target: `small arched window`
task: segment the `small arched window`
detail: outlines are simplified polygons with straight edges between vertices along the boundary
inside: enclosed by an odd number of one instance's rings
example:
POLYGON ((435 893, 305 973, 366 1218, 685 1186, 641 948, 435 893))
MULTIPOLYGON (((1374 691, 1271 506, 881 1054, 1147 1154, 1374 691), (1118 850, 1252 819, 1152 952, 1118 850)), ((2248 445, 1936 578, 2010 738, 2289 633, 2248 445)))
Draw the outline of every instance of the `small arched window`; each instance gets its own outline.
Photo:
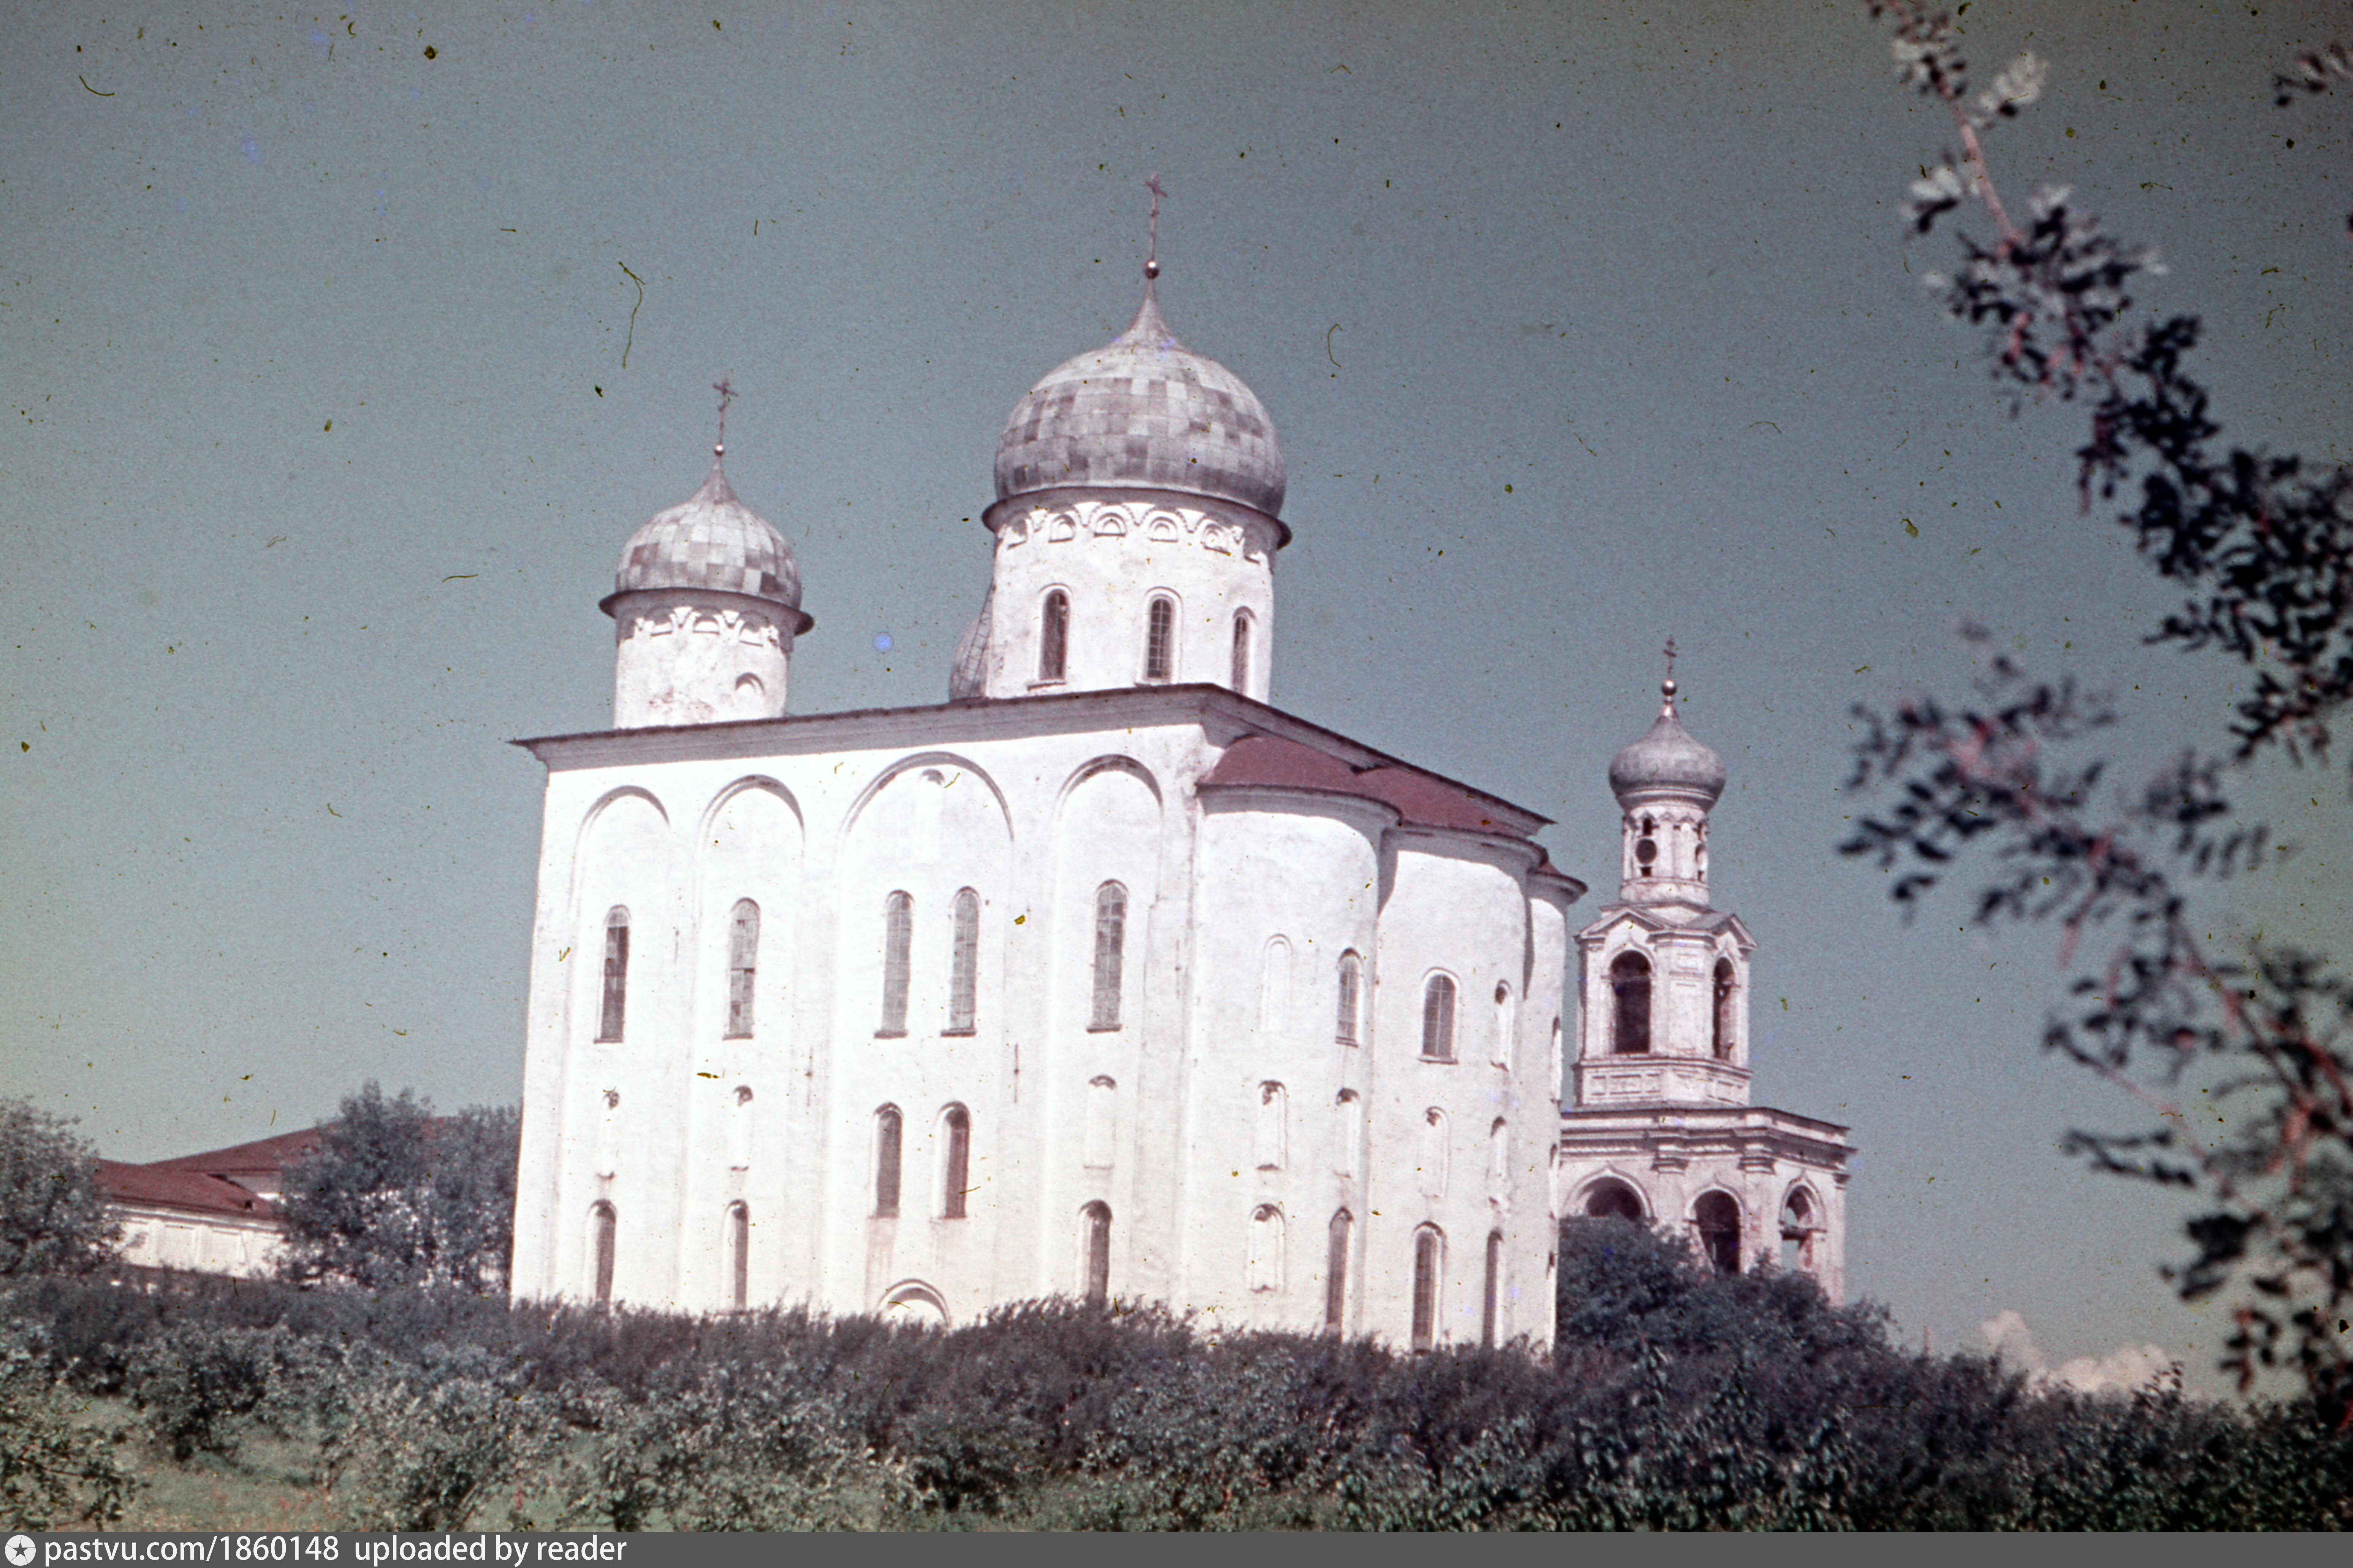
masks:
POLYGON ((1336 1333, 1344 1331, 1346 1298, 1346 1285, 1352 1240, 1353 1220, 1349 1211, 1344 1208, 1334 1214, 1328 1228, 1324 1312, 1324 1327, 1327 1331, 1336 1333))
POLYGON ((1512 1061, 1515 1019, 1512 991, 1507 983, 1497 983, 1493 995, 1495 1013, 1494 1028, 1492 1037, 1491 1060, 1493 1065, 1509 1068, 1512 1061))
POLYGON ((1426 1060, 1452 1061, 1455 1057, 1455 1021, 1457 993, 1455 982, 1448 975, 1432 975, 1426 984, 1422 1022, 1421 1055, 1426 1060))
POLYGON ((1488 1143, 1487 1183, 1489 1198, 1500 1203, 1506 1195, 1509 1174, 1509 1141, 1507 1121, 1499 1117, 1492 1123, 1488 1143))
POLYGON ((629 943, 629 914, 626 908, 617 907, 608 911, 605 926, 604 957, 598 1042, 618 1042, 624 1038, 629 943))
POLYGON ((729 1168, 733 1171, 747 1171, 751 1163, 752 1106, 755 1096, 749 1086, 738 1085, 731 1097, 731 1108, 726 1125, 726 1140, 729 1168))
POLYGON ((725 1032, 726 1038, 749 1038, 754 1033, 754 987, 761 911, 753 900, 738 900, 731 913, 729 936, 727 1017, 725 1032))
POLYGON ((1434 1199, 1444 1198, 1448 1186, 1448 1168, 1451 1155, 1448 1120, 1442 1110, 1433 1107, 1426 1110, 1420 1134, 1419 1166, 1423 1195, 1434 1199))
POLYGON ((909 998, 913 919, 912 895, 902 890, 893 890, 887 899, 882 959, 882 995, 877 1037, 898 1037, 906 1035, 909 998))
POLYGON ((1430 1351, 1435 1342, 1439 1311, 1444 1242, 1443 1233, 1434 1226, 1425 1226, 1415 1231, 1410 1336, 1410 1348, 1417 1352, 1430 1351))
POLYGON ((1352 1089, 1341 1089, 1337 1095, 1335 1107, 1339 1124, 1337 1173, 1351 1179, 1361 1173, 1363 1154, 1363 1119, 1361 1103, 1357 1092, 1352 1089))
POLYGON ((1092 1079, 1087 1092, 1083 1142, 1083 1163, 1089 1168, 1106 1169, 1113 1165, 1115 1146, 1116 1082, 1105 1075, 1092 1079))
POLYGON ((591 1209, 590 1237, 592 1300, 599 1305, 609 1304, 612 1300, 616 1261, 617 1212, 609 1202, 598 1201, 591 1209))
POLYGON ((726 1225, 731 1287, 730 1303, 737 1310, 744 1310, 748 1303, 750 1222, 747 1205, 740 1201, 730 1205, 726 1215, 726 1225))
POLYGON ((1362 965, 1359 956, 1352 951, 1342 953, 1338 965, 1335 1034, 1337 1043, 1348 1046, 1358 1045, 1359 1041, 1362 965))
POLYGON ((1058 682, 1066 679, 1069 618, 1069 599, 1065 591, 1055 589, 1049 592, 1044 600, 1041 623, 1038 679, 1041 682, 1058 682))
POLYGON ((950 1105, 943 1114, 942 1124, 944 1139, 944 1156, 943 1162, 942 1217, 959 1220, 967 1216, 966 1196, 969 1185, 970 1145, 970 1117, 963 1105, 950 1105))
POLYGON ((1176 609, 1175 600, 1164 595, 1155 595, 1148 603, 1144 679, 1152 683, 1172 680, 1175 652, 1174 623, 1176 609))
POLYGON ((1092 991, 1090 1028, 1093 1030, 1115 1030, 1121 1027, 1121 1000, 1124 928, 1127 901, 1126 889, 1118 882, 1105 882, 1099 887, 1095 902, 1094 942, 1092 970, 1092 991))
POLYGON ((1278 933, 1270 939, 1262 953, 1259 1029, 1270 1044, 1287 1030, 1290 1018, 1290 986, 1293 955, 1292 946, 1287 938, 1278 933))
POLYGON ((884 1106, 876 1112, 874 1181, 874 1213, 877 1217, 894 1217, 900 1213, 903 1122, 901 1111, 894 1106, 884 1106))
POLYGON ((1107 1303, 1112 1214, 1108 1205, 1099 1201, 1088 1204, 1082 1210, 1082 1298, 1087 1305, 1099 1307, 1107 1303))
POLYGON ((1278 1205, 1261 1204, 1252 1213, 1248 1258, 1248 1286, 1252 1292, 1277 1292, 1282 1289, 1284 1235, 1283 1216, 1278 1205))
POLYGON ((1595 1184, 1588 1193, 1585 1205, 1585 1215, 1594 1218, 1620 1218, 1641 1225, 1645 1218, 1639 1195, 1624 1184, 1612 1180, 1606 1180, 1595 1184))
POLYGON ((979 945, 980 899, 974 889, 961 889, 954 900, 951 968, 946 1034, 961 1036, 975 1034, 976 1018, 977 963, 979 945))
POLYGON ((1613 1028, 1611 1047, 1613 1054, 1645 1054, 1651 1050, 1651 964, 1641 954, 1629 952, 1620 953, 1610 964, 1609 976, 1613 998, 1613 1028))
POLYGON ((1482 1346, 1493 1347, 1497 1341, 1503 1283, 1502 1278, 1504 1257, 1504 1239, 1501 1231, 1492 1231, 1486 1239, 1482 1311, 1482 1346))
POLYGON ((1785 1271, 1812 1273, 1818 1268, 1818 1239, 1822 1231, 1817 1205, 1804 1186, 1792 1187, 1786 1199, 1780 1214, 1780 1266, 1785 1271))
POLYGON ((1270 1081, 1260 1084, 1257 1108, 1254 1143, 1256 1166, 1261 1170, 1280 1170, 1285 1163, 1287 1131, 1287 1094, 1282 1085, 1270 1081))
POLYGON ((1694 1207, 1694 1217, 1704 1254, 1718 1273, 1729 1275, 1741 1272, 1741 1213, 1735 1198, 1719 1191, 1704 1194, 1694 1207))
POLYGON ((1249 695, 1251 671, 1251 644, 1253 617, 1248 610, 1240 610, 1234 617, 1231 661, 1231 689, 1238 693, 1249 695))
POLYGON ((1726 959, 1719 959, 1714 969, 1713 1052, 1716 1060, 1729 1062, 1733 1056, 1736 1024, 1736 1008, 1735 1005, 1736 975, 1733 964, 1726 959))

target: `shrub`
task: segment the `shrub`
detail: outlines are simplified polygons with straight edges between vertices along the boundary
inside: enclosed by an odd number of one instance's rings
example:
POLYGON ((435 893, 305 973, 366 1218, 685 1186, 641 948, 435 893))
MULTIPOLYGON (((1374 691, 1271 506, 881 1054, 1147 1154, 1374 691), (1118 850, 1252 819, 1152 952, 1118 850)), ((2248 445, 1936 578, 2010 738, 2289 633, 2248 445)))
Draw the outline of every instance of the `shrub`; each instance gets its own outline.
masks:
POLYGON ((49 1368, 47 1349, 35 1327, 14 1320, 0 1324, 0 1531, 48 1531, 62 1523, 101 1525, 120 1519, 137 1484, 115 1455, 121 1434, 104 1432, 76 1422, 49 1368))

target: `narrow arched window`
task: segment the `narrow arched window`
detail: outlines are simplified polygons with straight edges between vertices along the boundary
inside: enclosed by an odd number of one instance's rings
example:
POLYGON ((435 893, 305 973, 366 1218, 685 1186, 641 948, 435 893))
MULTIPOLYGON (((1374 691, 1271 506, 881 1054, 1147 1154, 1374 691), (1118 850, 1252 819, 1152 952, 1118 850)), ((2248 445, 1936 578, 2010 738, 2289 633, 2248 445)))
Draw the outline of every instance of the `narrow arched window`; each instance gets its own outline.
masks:
POLYGON ((887 900, 882 961, 882 1000, 877 1032, 879 1037, 896 1037, 905 1036, 908 1012, 913 915, 912 896, 904 891, 892 891, 887 900))
POLYGON ((1729 1275, 1741 1272, 1741 1215, 1737 1201, 1724 1192, 1711 1192, 1702 1195, 1694 1208, 1694 1218, 1704 1255, 1719 1273, 1729 1275))
POLYGON ((1735 996, 1736 978, 1734 967, 1728 960, 1719 959, 1714 969, 1713 1053, 1716 1060, 1729 1062, 1733 1055, 1736 1021, 1735 996))
POLYGON ((1256 1166, 1261 1170, 1280 1170, 1285 1163, 1285 1146, 1287 1140, 1287 1094, 1282 1085, 1270 1081, 1260 1085, 1254 1141, 1256 1166))
POLYGON ((1149 601, 1144 678, 1146 681, 1161 682, 1172 679, 1175 649, 1174 621, 1176 607, 1174 600, 1166 596, 1155 596, 1149 601))
POLYGON ((610 1203, 599 1201, 591 1210, 590 1242, 592 1267, 592 1298, 597 1304, 608 1304, 612 1299, 616 1259, 617 1212, 610 1203))
POLYGON ((1501 1202, 1506 1194, 1509 1173, 1509 1143, 1507 1121, 1499 1117, 1492 1123, 1489 1140, 1487 1180, 1490 1198, 1501 1202))
POLYGON ((740 1201, 731 1205, 726 1215, 731 1287, 731 1304, 735 1309, 741 1310, 748 1305, 750 1222, 747 1205, 740 1201))
POLYGON ((952 1105, 944 1112, 942 1124, 945 1141, 943 1168, 942 1217, 959 1220, 967 1216, 966 1196, 969 1184, 970 1144, 970 1117, 962 1105, 952 1105))
POLYGON ((1613 997, 1613 1029, 1611 1048, 1614 1054, 1643 1054, 1651 1051, 1651 965, 1641 955, 1630 952, 1620 954, 1610 964, 1609 976, 1613 997))
POLYGON ((1363 1155, 1363 1118, 1361 1101, 1356 1089, 1342 1089, 1338 1093, 1334 1106, 1339 1121, 1337 1174, 1352 1178, 1361 1173, 1363 1155))
POLYGON ((1504 1239, 1501 1231, 1492 1231, 1486 1239, 1482 1315, 1482 1345, 1492 1347, 1497 1341, 1502 1289, 1502 1274, 1504 1254, 1504 1239))
POLYGON ((1038 679, 1042 682, 1058 682, 1066 679, 1069 616, 1069 598, 1061 589, 1049 591, 1044 601, 1041 623, 1038 679))
POLYGON ((946 1034, 971 1035, 976 1029, 980 902, 976 890, 967 888, 958 891, 954 902, 950 994, 946 1034))
POLYGON ((760 926, 760 910, 753 900, 739 900, 731 911, 728 962, 728 1005, 725 1038, 747 1038, 754 1034, 754 987, 760 926))
POLYGON ((1262 969, 1260 996, 1260 1031, 1271 1043, 1287 1030, 1290 1018, 1290 982, 1293 955, 1292 944, 1280 933, 1270 940, 1262 954, 1262 969))
POLYGON ((1248 1258, 1248 1286, 1252 1292, 1277 1292, 1282 1289, 1284 1234, 1283 1217, 1278 1205, 1261 1204, 1252 1213, 1248 1258))
POLYGON ((1780 1266, 1785 1271, 1814 1273, 1818 1266, 1817 1239, 1821 1231, 1814 1202, 1805 1187, 1793 1187, 1785 1200, 1780 1215, 1780 1266))
POLYGON ((1491 1047, 1491 1061, 1494 1065, 1509 1068, 1512 1061, 1515 1019, 1512 992, 1507 983, 1498 983, 1493 994, 1495 1017, 1491 1047))
POLYGON ((1112 1215, 1108 1205, 1099 1201, 1088 1204, 1082 1210, 1082 1300, 1090 1306, 1103 1306, 1107 1302, 1112 1215))
POLYGON ((1248 695, 1251 672, 1251 643, 1253 617, 1248 610, 1240 610, 1234 616, 1231 660, 1231 689, 1238 693, 1248 695))
POLYGON ((751 1163, 751 1129, 754 1091, 749 1086, 738 1085, 732 1097, 732 1108, 726 1123, 726 1140, 729 1168, 734 1171, 749 1170, 751 1163))
POLYGON ((1442 1110, 1433 1107, 1426 1110, 1421 1131, 1418 1163, 1423 1195, 1434 1199, 1444 1198, 1448 1188, 1448 1167, 1451 1156, 1448 1121, 1442 1110))
POLYGON ((1443 1260, 1443 1234, 1433 1226, 1422 1226, 1415 1232, 1410 1335, 1410 1347, 1415 1352, 1429 1351, 1434 1346, 1440 1304, 1440 1289, 1443 1260))
POLYGON ((1344 1331, 1346 1298, 1346 1284, 1352 1240, 1353 1221, 1349 1211, 1344 1208, 1335 1214, 1328 1227, 1324 1314, 1324 1326, 1327 1331, 1337 1333, 1344 1331))
POLYGON ((1126 889, 1117 882, 1104 882, 1098 889, 1095 905, 1092 991, 1090 1029, 1114 1030, 1121 1026, 1121 1000, 1124 928, 1127 901, 1126 889))
POLYGON ((1457 988, 1452 978, 1440 974, 1432 976, 1426 984, 1422 1024, 1421 1055, 1426 1060, 1452 1061, 1455 1056, 1455 1021, 1457 988))
POLYGON ((1353 951, 1343 953, 1338 964, 1335 1033, 1336 1041, 1342 1045, 1354 1046, 1359 1043, 1359 1029, 1362 971, 1361 960, 1353 951))
POLYGON ((1088 1168, 1105 1169, 1113 1164, 1117 1090, 1115 1081, 1105 1075, 1092 1079, 1087 1091, 1083 1134, 1083 1163, 1088 1168))
POLYGON ((602 994, 597 1038, 599 1042, 618 1042, 624 1037, 629 938, 629 915, 626 908, 617 907, 610 910, 606 920, 602 994))
POLYGON ((897 1107, 884 1106, 876 1112, 874 1202, 874 1213, 877 1217, 894 1217, 900 1213, 903 1119, 897 1107))

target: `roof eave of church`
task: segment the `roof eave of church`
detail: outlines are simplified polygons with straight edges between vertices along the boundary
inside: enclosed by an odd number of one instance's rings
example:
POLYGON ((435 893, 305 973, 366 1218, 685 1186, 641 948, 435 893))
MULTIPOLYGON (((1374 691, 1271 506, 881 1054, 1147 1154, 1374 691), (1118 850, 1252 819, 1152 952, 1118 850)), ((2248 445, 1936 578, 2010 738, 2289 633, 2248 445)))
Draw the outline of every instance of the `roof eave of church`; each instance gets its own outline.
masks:
POLYGON ((1292 527, 1280 517, 1237 498, 1151 485, 1139 481, 1095 480, 1047 486, 1001 498, 986 508, 980 520, 994 534, 1007 516, 1036 508, 1051 511, 1058 505, 1111 495, 1122 501, 1156 501, 1172 506, 1186 506, 1199 510, 1225 510, 1243 512, 1277 531, 1276 549, 1287 548, 1293 537, 1292 527))
POLYGON ((871 744, 938 743, 943 729, 978 738, 1199 721, 1211 732, 1212 743, 1226 746, 1251 734, 1272 733, 1324 751, 1357 771, 1396 769, 1460 795, 1485 811, 1503 836, 1525 839, 1552 820, 1501 798, 1374 750, 1342 734, 1217 685, 1185 683, 1035 695, 1008 700, 965 701, 677 726, 649 726, 522 739, 512 742, 554 770, 714 757, 753 757, 871 744))

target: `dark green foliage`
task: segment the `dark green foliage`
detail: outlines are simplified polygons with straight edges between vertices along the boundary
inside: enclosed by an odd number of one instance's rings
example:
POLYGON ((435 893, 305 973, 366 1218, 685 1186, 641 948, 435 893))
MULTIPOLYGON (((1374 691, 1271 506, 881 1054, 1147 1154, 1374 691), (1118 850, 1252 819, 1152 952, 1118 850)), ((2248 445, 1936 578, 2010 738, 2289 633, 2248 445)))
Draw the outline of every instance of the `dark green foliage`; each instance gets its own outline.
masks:
POLYGON ((0 1279, 43 1273, 85 1271, 111 1258, 119 1231, 110 1217, 96 1181, 96 1154, 88 1143, 69 1131, 71 1123, 39 1110, 24 1100, 0 1099, 0 1279))
POLYGON ((1512 1348, 1409 1355, 1330 1337, 1250 1333, 1210 1341, 1168 1313, 1024 1303, 950 1332, 784 1310, 702 1319, 495 1302, 437 1293, 302 1289, 274 1281, 215 1281, 152 1294, 92 1279, 45 1281, 0 1300, 0 1311, 52 1325, 48 1345, 26 1341, 23 1376, 142 1389, 163 1442, 166 1397, 205 1405, 213 1424, 185 1424, 189 1452, 229 1449, 251 1423, 309 1436, 353 1522, 371 1528, 487 1529, 521 1505, 543 1526, 744 1530, 1005 1526, 1071 1529, 2338 1529, 2353 1523, 2353 1443, 2327 1430, 2310 1403, 2241 1410, 2153 1393, 2135 1401, 2045 1391, 1985 1358, 1909 1356, 1891 1348, 1876 1309, 1831 1310, 1799 1279, 1722 1279, 1690 1266, 1681 1247, 1624 1225, 1575 1227, 1564 1241, 1564 1269, 1586 1304, 1567 1312, 1576 1340, 1549 1360, 1512 1348), (110 1325, 125 1342, 67 1358, 58 1349, 68 1325, 84 1339, 110 1325))
POLYGON ((48 1531, 65 1523, 100 1526, 119 1519, 137 1483, 116 1455, 117 1436, 75 1421, 71 1404, 58 1384, 38 1328, 20 1321, 0 1321, 0 1531, 48 1531))
POLYGON ((520 1115, 511 1108, 471 1108, 448 1118, 435 1119, 430 1104, 406 1090, 388 1100, 372 1080, 344 1100, 313 1153, 287 1165, 282 1203, 289 1230, 283 1273, 297 1282, 333 1281, 378 1289, 409 1288, 491 1296, 504 1291, 511 1256, 520 1115))

